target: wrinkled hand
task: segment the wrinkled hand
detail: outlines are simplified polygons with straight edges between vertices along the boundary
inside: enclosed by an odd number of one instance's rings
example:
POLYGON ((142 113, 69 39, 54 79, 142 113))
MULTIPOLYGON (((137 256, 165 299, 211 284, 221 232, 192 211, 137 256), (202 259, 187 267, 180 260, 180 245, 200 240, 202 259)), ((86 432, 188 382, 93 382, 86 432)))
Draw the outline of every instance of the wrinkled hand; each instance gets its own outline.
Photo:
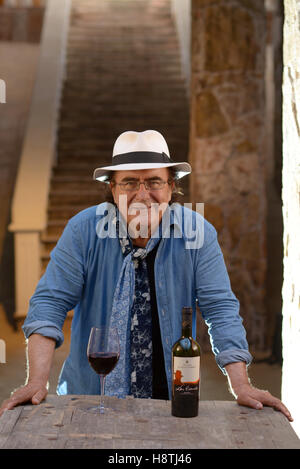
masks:
POLYGON ((48 392, 46 387, 44 383, 38 382, 29 382, 28 384, 21 387, 14 392, 11 397, 4 401, 1 406, 0 411, 0 418, 4 411, 13 409, 14 407, 27 402, 31 401, 31 403, 35 405, 40 404, 40 402, 44 400, 48 392))
POLYGON ((239 405, 247 406, 256 409, 262 409, 264 405, 272 407, 276 410, 280 411, 286 416, 288 420, 292 422, 293 419, 289 411, 283 403, 277 398, 273 396, 270 392, 263 390, 257 389, 249 384, 243 384, 233 390, 236 397, 237 401, 239 405))

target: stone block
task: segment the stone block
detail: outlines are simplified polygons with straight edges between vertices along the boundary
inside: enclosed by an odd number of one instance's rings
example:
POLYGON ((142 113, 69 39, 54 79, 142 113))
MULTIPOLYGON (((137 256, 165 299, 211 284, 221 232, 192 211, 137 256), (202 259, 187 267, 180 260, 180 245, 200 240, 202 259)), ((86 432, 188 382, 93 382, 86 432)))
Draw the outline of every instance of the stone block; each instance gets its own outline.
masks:
POLYGON ((261 186, 261 182, 259 176, 260 171, 259 166, 259 161, 257 153, 249 153, 231 159, 230 164, 228 163, 226 167, 232 187, 238 191, 241 195, 246 195, 252 192, 258 192, 261 186))
POLYGON ((257 231, 252 231, 254 232, 249 232, 243 235, 240 241, 238 252, 240 258, 245 260, 249 260, 257 258, 259 258, 261 254, 262 249, 261 248, 261 240, 260 233, 257 231))
POLYGON ((223 77, 223 81, 227 78, 227 80, 217 87, 216 92, 219 102, 227 117, 231 122, 234 125, 241 116, 251 112, 257 112, 262 106, 264 102, 264 97, 263 93, 264 89, 260 80, 248 78, 247 76, 242 73, 232 79, 232 77, 228 78, 223 77))
POLYGON ((223 135, 219 135, 209 138, 196 138, 194 151, 195 159, 193 163, 194 168, 206 174, 219 172, 223 170, 226 162, 232 153, 234 148, 234 143, 232 134, 229 132, 223 135))
POLYGON ((255 32, 255 28, 252 16, 245 10, 236 6, 228 6, 222 5, 208 7, 205 12, 205 44, 204 69, 211 71, 219 71, 234 70, 253 71, 256 67, 257 54, 259 49, 255 32))
POLYGON ((233 248, 239 241, 242 235, 244 218, 241 209, 230 214, 227 221, 227 225, 230 235, 233 248))
POLYGON ((210 137, 224 133, 228 130, 228 125, 225 117, 214 94, 209 91, 204 91, 197 96, 196 101, 196 113, 195 117, 196 121, 196 132, 198 137, 210 137))
POLYGON ((211 223, 214 226, 219 234, 222 230, 224 226, 224 217, 223 212, 221 207, 217 205, 206 203, 204 207, 204 213, 205 219, 211 223))

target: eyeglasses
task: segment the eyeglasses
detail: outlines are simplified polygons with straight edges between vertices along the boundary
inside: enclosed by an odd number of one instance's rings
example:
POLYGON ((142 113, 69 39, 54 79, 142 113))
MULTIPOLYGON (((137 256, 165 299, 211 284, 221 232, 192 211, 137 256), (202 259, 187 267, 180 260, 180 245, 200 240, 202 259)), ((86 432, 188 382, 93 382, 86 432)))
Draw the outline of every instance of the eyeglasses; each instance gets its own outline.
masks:
POLYGON ((116 185, 120 186, 122 190, 129 192, 131 192, 138 191, 140 188, 140 184, 144 184, 145 189, 151 191, 162 190, 165 185, 166 184, 170 184, 171 180, 166 181, 160 180, 153 180, 149 179, 151 180, 140 181, 136 180, 126 181, 128 182, 119 183, 113 182, 114 185, 116 185))

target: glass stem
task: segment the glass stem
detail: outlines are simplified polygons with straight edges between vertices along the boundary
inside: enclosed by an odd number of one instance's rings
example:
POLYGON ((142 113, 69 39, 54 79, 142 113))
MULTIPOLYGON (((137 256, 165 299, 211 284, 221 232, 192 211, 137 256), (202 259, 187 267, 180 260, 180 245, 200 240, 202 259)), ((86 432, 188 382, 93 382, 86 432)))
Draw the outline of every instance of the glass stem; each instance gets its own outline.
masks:
POLYGON ((104 407, 103 398, 105 391, 105 375, 100 375, 100 387, 101 385, 100 392, 100 414, 103 414, 104 412, 104 407))

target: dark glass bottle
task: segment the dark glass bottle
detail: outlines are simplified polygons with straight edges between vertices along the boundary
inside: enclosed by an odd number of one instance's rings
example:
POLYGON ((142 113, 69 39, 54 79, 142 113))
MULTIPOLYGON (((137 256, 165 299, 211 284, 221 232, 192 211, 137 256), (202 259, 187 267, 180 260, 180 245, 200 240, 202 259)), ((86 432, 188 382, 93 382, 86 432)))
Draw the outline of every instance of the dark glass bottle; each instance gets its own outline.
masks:
POLYGON ((200 376, 200 346, 192 337, 192 308, 185 306, 182 310, 182 336, 174 345, 172 349, 172 415, 178 417, 194 417, 198 415, 199 396, 200 376))

